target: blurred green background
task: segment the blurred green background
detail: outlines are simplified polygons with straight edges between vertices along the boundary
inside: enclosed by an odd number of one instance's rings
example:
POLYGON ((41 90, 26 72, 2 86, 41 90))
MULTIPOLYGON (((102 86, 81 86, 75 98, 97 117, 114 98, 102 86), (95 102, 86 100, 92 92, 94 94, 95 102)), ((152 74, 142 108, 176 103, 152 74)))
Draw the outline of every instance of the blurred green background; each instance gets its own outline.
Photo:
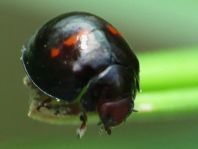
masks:
POLYGON ((140 1, 134 0, 60 0, 36 0, 32 1, 22 0, 0 0, 0 44, 1 42, 0 55, 0 91, 1 95, 0 104, 0 149, 21 149, 26 148, 30 149, 51 148, 61 149, 68 148, 109 148, 117 149, 115 148, 164 149, 186 148, 193 149, 197 149, 198 125, 198 62, 198 2, 194 0, 144 0, 140 1), (95 125, 90 124, 87 132, 84 138, 80 140, 76 139, 75 134, 75 130, 77 126, 59 126, 46 124, 32 120, 27 117, 28 105, 28 94, 27 90, 22 83, 22 79, 25 74, 19 59, 21 54, 20 50, 24 42, 30 37, 33 32, 50 19, 60 14, 71 11, 85 11, 93 13, 100 16, 113 24, 122 33, 139 57, 141 66, 141 84, 142 92, 137 96, 136 105, 136 109, 140 111, 132 115, 126 123, 114 129, 112 135, 108 136, 104 134, 99 135, 99 128, 95 125))

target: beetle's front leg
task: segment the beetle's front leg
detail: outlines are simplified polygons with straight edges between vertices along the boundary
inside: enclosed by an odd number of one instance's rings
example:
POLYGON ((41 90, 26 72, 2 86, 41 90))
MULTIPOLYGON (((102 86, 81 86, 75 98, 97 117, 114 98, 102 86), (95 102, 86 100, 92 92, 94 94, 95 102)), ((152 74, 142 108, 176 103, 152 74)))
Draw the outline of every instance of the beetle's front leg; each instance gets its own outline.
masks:
POLYGON ((81 125, 80 126, 77 130, 77 132, 76 132, 78 137, 80 138, 84 135, 87 128, 87 116, 85 112, 81 112, 83 113, 80 113, 80 117, 81 125))

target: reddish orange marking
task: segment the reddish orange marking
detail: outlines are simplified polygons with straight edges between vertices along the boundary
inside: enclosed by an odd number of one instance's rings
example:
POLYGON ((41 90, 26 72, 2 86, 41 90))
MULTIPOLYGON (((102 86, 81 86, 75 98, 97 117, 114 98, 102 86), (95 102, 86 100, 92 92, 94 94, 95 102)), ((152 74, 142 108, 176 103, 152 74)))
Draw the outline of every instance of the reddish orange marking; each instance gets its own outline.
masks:
POLYGON ((113 26, 109 25, 107 25, 107 29, 113 34, 116 35, 120 35, 120 34, 113 26))
POLYGON ((60 49, 56 48, 52 48, 51 51, 51 57, 54 58, 60 55, 60 49))
POLYGON ((69 38, 64 41, 64 45, 69 46, 75 45, 77 43, 78 39, 78 34, 75 34, 69 37, 69 38))
POLYGON ((64 45, 68 46, 72 46, 76 44, 80 38, 80 36, 84 35, 82 34, 86 34, 89 32, 85 30, 83 30, 79 32, 72 35, 64 41, 64 45))

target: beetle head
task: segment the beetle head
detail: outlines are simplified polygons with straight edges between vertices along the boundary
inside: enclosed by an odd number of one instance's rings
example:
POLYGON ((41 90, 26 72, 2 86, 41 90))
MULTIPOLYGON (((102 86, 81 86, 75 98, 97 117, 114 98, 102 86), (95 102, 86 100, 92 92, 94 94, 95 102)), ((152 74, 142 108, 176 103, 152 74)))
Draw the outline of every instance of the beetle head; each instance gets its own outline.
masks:
POLYGON ((98 105, 98 110, 100 118, 108 134, 110 134, 107 129, 109 129, 111 127, 118 125, 124 121, 126 120, 126 119, 130 114, 133 108, 133 100, 132 102, 130 98, 125 98, 115 101, 105 102, 98 105))

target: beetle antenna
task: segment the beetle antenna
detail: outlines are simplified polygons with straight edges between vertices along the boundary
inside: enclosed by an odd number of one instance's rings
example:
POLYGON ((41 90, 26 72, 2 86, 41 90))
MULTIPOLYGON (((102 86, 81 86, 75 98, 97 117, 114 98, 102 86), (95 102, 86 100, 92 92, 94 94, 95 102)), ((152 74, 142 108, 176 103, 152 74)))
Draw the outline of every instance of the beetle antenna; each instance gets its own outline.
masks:
POLYGON ((132 112, 139 112, 137 110, 133 109, 132 108, 132 112))

